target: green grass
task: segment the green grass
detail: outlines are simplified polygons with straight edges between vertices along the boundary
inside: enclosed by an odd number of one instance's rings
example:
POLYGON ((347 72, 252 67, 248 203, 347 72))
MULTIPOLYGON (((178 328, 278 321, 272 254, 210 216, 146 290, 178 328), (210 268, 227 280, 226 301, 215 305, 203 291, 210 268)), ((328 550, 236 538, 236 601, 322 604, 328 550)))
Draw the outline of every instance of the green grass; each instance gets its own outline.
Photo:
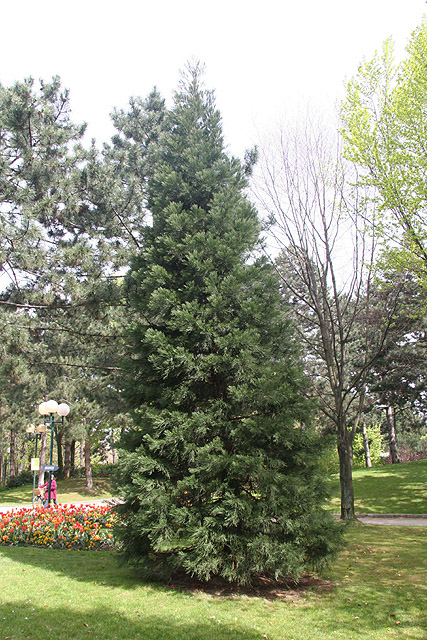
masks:
MULTIPOLYGON (((0 547, 0 638, 41 640, 51 635, 57 640, 78 640, 89 637, 113 640, 126 638, 150 640, 307 640, 381 640, 394 639, 423 640, 427 633, 426 599, 427 595, 427 528, 368 526, 356 523, 346 527, 345 533, 348 544, 321 580, 307 582, 301 590, 279 589, 274 596, 246 594, 222 596, 143 582, 132 568, 118 564, 118 552, 83 552, 21 547, 0 547)), ((354 470, 357 512, 427 513, 426 477, 427 461, 354 470)), ((82 479, 59 481, 60 502, 112 495, 107 481, 98 478, 97 494, 88 496, 82 479)), ((25 503, 31 495, 27 488, 0 492, 0 504, 25 503)), ((333 508, 339 505, 339 484, 335 477, 333 508)))
MULTIPOLYGON (((355 501, 355 509, 357 513, 378 513, 427 514, 427 460, 405 463, 394 465, 384 465, 369 469, 355 469, 353 474, 355 501)), ((339 512, 340 508, 340 498, 339 477, 336 473, 331 479, 332 505, 334 511, 339 512)))
MULTIPOLYGON (((96 478, 93 480, 94 490, 90 492, 85 488, 85 478, 71 478, 57 481, 58 491, 58 503, 80 502, 86 500, 103 499, 112 497, 112 490, 108 478, 96 478)), ((26 485, 13 489, 0 488, 0 506, 30 504, 32 499, 32 485, 26 485)))
POLYGON ((117 564, 117 552, 83 552, 17 547, 0 547, 0 638, 29 638, 36 640, 51 636, 58 640, 78 640, 89 637, 116 640, 125 638, 151 640, 292 640, 353 640, 424 639, 427 631, 426 601, 427 549, 427 531, 423 529, 396 527, 373 527, 356 524, 346 528, 348 545, 321 581, 299 592, 280 590, 276 598, 244 595, 218 596, 201 592, 191 592, 140 581, 132 568, 117 564))

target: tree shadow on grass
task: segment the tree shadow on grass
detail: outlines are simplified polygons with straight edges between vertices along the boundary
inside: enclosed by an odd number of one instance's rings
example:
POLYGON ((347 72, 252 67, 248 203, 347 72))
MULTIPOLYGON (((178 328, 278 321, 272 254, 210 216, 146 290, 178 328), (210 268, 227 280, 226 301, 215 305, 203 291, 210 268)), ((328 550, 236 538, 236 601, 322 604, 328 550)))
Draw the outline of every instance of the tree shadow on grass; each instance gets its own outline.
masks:
MULTIPOLYGON (((235 610, 211 616, 212 610, 202 602, 198 608, 187 608, 184 603, 175 602, 166 610, 155 606, 152 599, 147 602, 142 599, 135 609, 135 599, 129 601, 127 610, 120 601, 102 606, 85 601, 67 604, 65 592, 63 605, 44 604, 31 599, 9 600, 6 592, 2 592, 0 608, 0 637, 9 639, 28 638, 35 640, 53 637, 57 640, 79 640, 90 637, 106 640, 259 640, 270 632, 276 637, 265 619, 265 628, 254 629, 249 617, 247 625, 242 618, 242 610, 237 603, 235 610)), ((402 632, 406 638, 419 639, 427 621, 423 606, 417 606, 402 595, 400 602, 394 598, 394 593, 376 602, 364 602, 367 593, 363 590, 347 600, 320 600, 314 608, 311 602, 311 638, 333 638, 337 632, 346 633, 346 637, 388 637, 402 632)), ((294 609, 288 618, 285 608, 282 615, 289 635, 279 637, 298 637, 299 611, 294 609)), ((304 624, 308 625, 307 612, 304 612, 304 624)))
POLYGON ((419 640, 424 637, 423 632, 427 627, 427 618, 424 605, 421 601, 415 602, 409 598, 402 595, 400 599, 395 597, 396 591, 389 593, 387 589, 382 592, 381 596, 377 589, 377 600, 374 594, 363 590, 357 594, 350 594, 354 597, 346 599, 343 598, 326 603, 320 600, 313 612, 312 640, 319 637, 331 639, 336 637, 337 632, 345 633, 345 638, 380 638, 403 637, 408 639, 419 640))
MULTIPOLYGON (((323 599, 319 599, 317 607, 319 614, 314 616, 314 620, 319 626, 327 638, 333 638, 337 630, 346 630, 347 638, 372 637, 378 638, 403 637, 418 640, 425 637, 423 630, 427 629, 427 615, 425 607, 425 588, 422 576, 418 575, 417 583, 411 583, 399 574, 389 580, 378 575, 375 580, 364 583, 357 579, 353 582, 351 568, 348 573, 348 577, 337 585, 337 593, 341 593, 340 597, 334 598, 328 602, 323 599)), ((368 566, 365 571, 369 572, 368 566)), ((313 638, 317 637, 314 632, 313 638)))
POLYGON ((360 512, 381 513, 403 513, 422 514, 427 512, 426 477, 412 477, 406 472, 401 474, 395 473, 391 476, 369 475, 357 479, 355 483, 355 496, 356 510, 360 512), (356 507, 360 502, 360 508, 356 507))
POLYGON ((171 594, 179 593, 184 596, 191 596, 203 594, 212 597, 233 598, 241 596, 258 597, 269 600, 294 601, 310 591, 321 593, 333 590, 333 584, 319 577, 308 574, 302 577, 298 584, 279 582, 266 578, 259 578, 254 585, 246 586, 235 585, 217 577, 206 583, 202 582, 183 574, 177 575, 167 583, 149 581, 146 577, 142 578, 137 568, 121 563, 118 552, 108 550, 79 552, 74 550, 38 548, 27 546, 2 546, 0 550, 0 556, 14 562, 32 566, 52 574, 52 578, 65 576, 78 582, 95 584, 99 587, 124 587, 129 590, 145 586, 146 588, 171 594))
POLYGON ((27 505, 31 505, 32 497, 32 485, 28 490, 22 491, 17 495, 16 490, 12 489, 2 489, 0 492, 0 506, 10 507, 12 505, 21 506, 27 505))
POLYGON ((10 639, 27 638, 34 640, 41 640, 48 637, 53 637, 57 640, 76 640, 92 638, 107 640, 259 640, 261 635, 259 631, 231 622, 226 624, 206 615, 206 621, 190 621, 179 611, 173 614, 164 612, 160 609, 155 611, 136 610, 132 608, 125 612, 115 610, 114 607, 84 606, 80 611, 78 606, 46 607, 28 600, 12 601, 5 601, 3 595, 3 602, 0 606, 0 621, 1 637, 10 639))
MULTIPOLYGON (((166 586, 149 584, 139 581, 131 569, 116 565, 116 554, 108 552, 79 552, 19 547, 1 547, 0 554, 5 560, 3 570, 5 587, 0 596, 0 637, 41 639, 51 635, 57 640, 78 640, 92 636, 109 640, 124 639, 169 640, 253 640, 268 634, 269 629, 257 630, 241 618, 248 602, 215 606, 210 601, 166 586), (8 598, 7 584, 14 580, 19 584, 19 601, 8 598), (81 588, 71 585, 60 577, 81 582, 81 588), (220 614, 221 623, 209 613, 220 610, 220 614), (70 594, 74 601, 68 605, 70 594)), ((394 531, 387 535, 377 527, 355 525, 353 541, 340 558, 340 570, 334 569, 336 587, 332 593, 322 592, 311 595, 307 606, 302 602, 302 609, 289 607, 274 609, 284 622, 291 637, 298 637, 299 616, 304 614, 305 625, 311 624, 312 638, 332 638, 337 630, 349 637, 384 637, 403 632, 406 638, 422 638, 422 629, 427 626, 425 607, 425 536, 418 530, 405 529, 399 544, 394 531)))
MULTIPOLYGON (((426 489, 427 469, 427 460, 374 467, 369 470, 365 469, 355 469, 353 475, 355 496, 356 512, 363 513, 405 513, 420 514, 427 513, 427 493, 426 489)), ((329 484, 332 497, 333 495, 331 510, 339 511, 339 501, 340 489, 339 478, 336 474, 330 477, 329 484)))
POLYGON ((427 618, 425 604, 427 589, 425 585, 427 540, 425 533, 420 529, 408 527, 381 527, 354 523, 348 531, 349 542, 333 571, 338 596, 332 600, 334 615, 321 625, 331 634, 339 627, 348 629, 348 637, 359 637, 358 633, 363 636, 364 632, 377 631, 376 637, 389 637, 397 635, 417 639, 423 638, 422 629, 427 628, 427 618))
POLYGON ((12 561, 26 565, 30 565, 48 572, 56 576, 65 576, 79 582, 88 583, 96 583, 103 586, 125 586, 128 590, 141 585, 137 571, 130 566, 119 561, 119 553, 111 550, 91 551, 83 551, 63 549, 40 548, 22 545, 24 546, 0 546, 0 555, 12 561))

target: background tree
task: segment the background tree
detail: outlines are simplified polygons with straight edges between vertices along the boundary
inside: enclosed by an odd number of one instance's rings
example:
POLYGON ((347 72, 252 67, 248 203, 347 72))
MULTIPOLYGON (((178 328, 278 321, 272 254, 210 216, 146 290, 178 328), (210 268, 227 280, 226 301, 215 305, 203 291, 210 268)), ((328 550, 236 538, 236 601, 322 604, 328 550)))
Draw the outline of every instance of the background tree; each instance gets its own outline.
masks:
MULTIPOLYGON (((71 171, 78 161, 78 157, 70 150, 70 146, 81 138, 84 132, 84 126, 75 126, 70 119, 68 92, 62 89, 58 78, 54 78, 51 83, 40 83, 39 91, 35 89, 33 80, 29 79, 10 88, 0 87, 0 199, 2 204, 0 218, 1 223, 0 266, 4 287, 9 282, 16 287, 35 282, 42 273, 45 264, 54 260, 52 253, 54 239, 64 235, 65 211, 73 208, 72 190, 65 188, 71 171)), ((68 230, 76 216, 70 216, 68 230)))
POLYGON ((425 61, 427 53, 427 23, 425 19, 414 32, 407 48, 407 56, 399 66, 394 63, 392 42, 388 41, 384 44, 382 56, 376 55, 371 61, 362 63, 357 73, 348 84, 347 96, 341 110, 344 137, 347 156, 360 167, 359 182, 375 187, 375 196, 379 202, 385 251, 393 247, 392 260, 402 268, 411 269, 424 282, 426 277, 427 253, 427 230, 425 222, 425 214, 427 202, 425 188, 427 163, 425 154, 427 98, 427 78, 425 72, 425 61))
MULTIPOLYGON (((41 82, 39 89, 31 78, 10 88, 0 87, 0 223, 1 229, 0 252, 0 333, 5 350, 2 363, 5 377, 31 380, 34 411, 47 392, 71 403, 77 398, 92 401, 94 394, 112 414, 123 412, 120 402, 119 360, 124 344, 122 338, 123 314, 119 312, 123 304, 122 279, 129 263, 131 252, 140 247, 141 231, 145 223, 145 175, 149 170, 149 153, 161 127, 163 103, 156 91, 145 101, 133 99, 129 113, 115 111, 114 121, 118 130, 111 145, 105 145, 101 154, 94 145, 87 151, 79 144, 85 128, 71 122, 68 92, 63 89, 57 77, 48 84, 41 82)), ((10 407, 12 386, 7 384, 2 388, 7 395, 3 405, 10 407)), ((62 434, 58 431, 58 459, 61 464, 62 434)), ((31 401, 27 394, 24 407, 31 401)))
POLYGON ((372 324, 377 326, 379 331, 387 322, 390 311, 384 303, 389 295, 389 290, 398 287, 399 295, 393 310, 393 321, 386 340, 374 364, 367 381, 367 391, 370 401, 367 408, 371 407, 376 411, 381 408, 383 420, 386 424, 391 459, 393 463, 399 462, 399 458, 396 433, 395 416, 409 410, 415 415, 422 416, 424 411, 426 383, 425 372, 426 368, 425 313, 424 290, 420 288, 418 279, 410 272, 403 272, 390 266, 386 269, 377 269, 371 297, 372 315, 372 324))
MULTIPOLYGON (((427 230, 425 222, 426 200, 426 162, 425 151, 427 102, 425 64, 427 49, 427 23, 425 19, 413 33, 407 49, 407 57, 399 64, 395 64, 393 57, 393 45, 389 40, 384 44, 382 55, 376 55, 371 61, 361 64, 356 75, 349 81, 346 99, 341 106, 342 128, 347 156, 359 166, 358 182, 374 188, 372 196, 379 203, 382 243, 381 270, 397 280, 406 273, 412 291, 418 287, 417 297, 423 299, 426 285, 427 245, 427 230)), ((394 417, 397 411, 406 414, 408 424, 414 423, 414 418, 423 422, 424 391, 423 373, 419 364, 423 359, 424 311, 421 303, 421 315, 412 308, 408 315, 404 313, 397 318, 394 329, 398 330, 412 321, 412 327, 397 340, 392 340, 382 354, 376 369, 376 391, 385 410, 391 436, 392 460, 399 460, 395 443, 394 417)), ((407 286, 401 294, 407 299, 408 291, 407 286)))
POLYGON ((127 450, 120 455, 120 490, 126 501, 123 507, 125 553, 127 558, 141 561, 152 574, 180 570, 204 580, 216 575, 231 581, 248 582, 261 573, 280 578, 298 577, 308 563, 322 563, 337 546, 337 528, 321 507, 326 493, 315 464, 319 445, 309 425, 310 409, 303 396, 304 382, 292 332, 282 309, 277 280, 265 259, 259 257, 259 224, 255 210, 242 193, 246 185, 242 165, 224 152, 221 124, 212 94, 202 88, 198 65, 184 78, 166 120, 166 131, 160 139, 152 176, 148 182, 148 205, 154 221, 144 234, 143 249, 134 260, 127 280, 131 307, 139 315, 132 332, 133 355, 126 393, 134 409, 136 426, 127 436, 127 450))
MULTIPOLYGON (((354 501, 352 475, 352 443, 363 412, 367 376, 386 338, 390 320, 382 326, 372 325, 370 295, 372 283, 371 270, 375 253, 375 230, 370 223, 363 194, 350 185, 350 168, 343 159, 339 140, 325 134, 321 124, 309 121, 293 130, 282 130, 272 147, 263 147, 260 167, 256 175, 255 194, 261 208, 269 217, 270 235, 280 249, 277 267, 283 286, 283 294, 291 309, 299 339, 305 350, 305 368, 311 379, 310 393, 316 397, 324 425, 331 425, 337 437, 341 490, 341 518, 348 519, 354 518, 354 501)), ((387 304, 393 306, 397 295, 395 289, 388 294, 387 304)))

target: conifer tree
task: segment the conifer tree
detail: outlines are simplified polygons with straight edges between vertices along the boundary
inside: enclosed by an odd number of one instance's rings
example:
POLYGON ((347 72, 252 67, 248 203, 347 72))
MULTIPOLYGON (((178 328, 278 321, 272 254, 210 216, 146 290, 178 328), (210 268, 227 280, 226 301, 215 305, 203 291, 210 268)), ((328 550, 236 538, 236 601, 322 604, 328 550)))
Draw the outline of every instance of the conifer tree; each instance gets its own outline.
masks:
MULTIPOLYGON (((126 424, 128 420, 120 403, 120 359, 122 355, 122 273, 129 264, 131 252, 140 247, 146 208, 146 177, 150 172, 151 153, 162 127, 164 103, 156 90, 145 99, 131 98, 128 111, 115 110, 113 119, 117 132, 110 145, 105 144, 100 152, 94 142, 88 151, 83 146, 84 125, 73 124, 68 93, 56 76, 48 83, 29 78, 10 87, 0 86, 0 341, 2 348, 0 359, 0 463, 8 448, 12 429, 18 442, 27 423, 34 421, 38 406, 46 394, 71 404, 73 428, 86 431, 86 440, 108 424, 126 424)), ((61 432, 57 432, 59 463, 61 458, 61 432)))
POLYGON ((166 121, 147 188, 152 225, 146 229, 142 251, 135 257, 127 281, 130 306, 138 318, 132 329, 133 358, 130 362, 126 394, 133 408, 136 426, 128 435, 120 461, 124 545, 127 559, 141 562, 151 574, 168 575, 178 570, 207 581, 212 575, 245 584, 261 574, 280 579, 297 578, 310 564, 321 565, 339 545, 338 529, 321 507, 326 493, 317 469, 318 443, 310 427, 310 407, 304 399, 304 380, 292 331, 282 309, 277 280, 272 268, 261 255, 257 213, 244 194, 246 182, 242 165, 225 152, 220 119, 212 93, 202 87, 200 66, 194 65, 182 81, 166 121))

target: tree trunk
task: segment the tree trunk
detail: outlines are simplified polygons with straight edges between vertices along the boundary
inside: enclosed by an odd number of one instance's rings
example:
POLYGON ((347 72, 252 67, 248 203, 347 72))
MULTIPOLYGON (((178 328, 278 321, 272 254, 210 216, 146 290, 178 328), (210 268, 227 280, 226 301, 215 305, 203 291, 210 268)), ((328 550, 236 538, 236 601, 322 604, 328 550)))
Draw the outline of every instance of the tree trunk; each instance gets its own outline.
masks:
POLYGON ((366 423, 363 423, 362 428, 363 436, 363 440, 365 459, 365 464, 367 468, 371 468, 372 467, 372 463, 371 461, 369 444, 366 427, 366 423))
POLYGON ((27 469, 28 463, 26 459, 27 452, 28 446, 27 440, 23 437, 21 443, 20 454, 19 459, 16 466, 18 475, 21 471, 27 469))
POLYGON ((3 454, 3 451, 0 456, 0 483, 4 485, 6 484, 7 472, 7 455, 3 454))
POLYGON ((40 458, 40 469, 38 479, 38 487, 44 484, 44 473, 43 469, 46 462, 47 430, 41 435, 40 458))
POLYGON ((64 460, 64 464, 63 477, 65 478, 69 478, 70 476, 70 469, 71 451, 71 447, 72 443, 68 440, 66 440, 65 443, 64 460))
POLYGON ((55 429, 55 438, 57 446, 58 473, 59 476, 63 477, 63 470, 64 464, 63 459, 62 446, 63 434, 59 429, 55 429))
POLYGON ((93 488, 93 483, 91 467, 90 441, 89 439, 86 439, 84 446, 85 473, 86 479, 86 488, 91 491, 93 488))
POLYGON ((9 478, 11 479, 15 477, 15 442, 16 436, 15 432, 12 428, 10 431, 10 441, 9 464, 9 478))
POLYGON ((340 475, 341 497, 341 520, 350 520, 355 517, 354 510, 354 495, 352 473, 352 458, 353 456, 351 436, 345 427, 341 429, 338 438, 338 448, 340 475))
POLYGON ((116 451, 114 445, 115 444, 114 439, 114 431, 112 428, 111 433, 111 442, 110 447, 111 445, 112 464, 115 464, 116 462, 116 451))
POLYGON ((75 449, 76 441, 74 438, 71 443, 70 458, 70 466, 73 471, 75 468, 75 449))
POLYGON ((387 405, 386 412, 387 422, 389 438, 389 445, 392 464, 400 463, 400 461, 397 450, 397 444, 395 424, 394 416, 393 407, 387 405))

